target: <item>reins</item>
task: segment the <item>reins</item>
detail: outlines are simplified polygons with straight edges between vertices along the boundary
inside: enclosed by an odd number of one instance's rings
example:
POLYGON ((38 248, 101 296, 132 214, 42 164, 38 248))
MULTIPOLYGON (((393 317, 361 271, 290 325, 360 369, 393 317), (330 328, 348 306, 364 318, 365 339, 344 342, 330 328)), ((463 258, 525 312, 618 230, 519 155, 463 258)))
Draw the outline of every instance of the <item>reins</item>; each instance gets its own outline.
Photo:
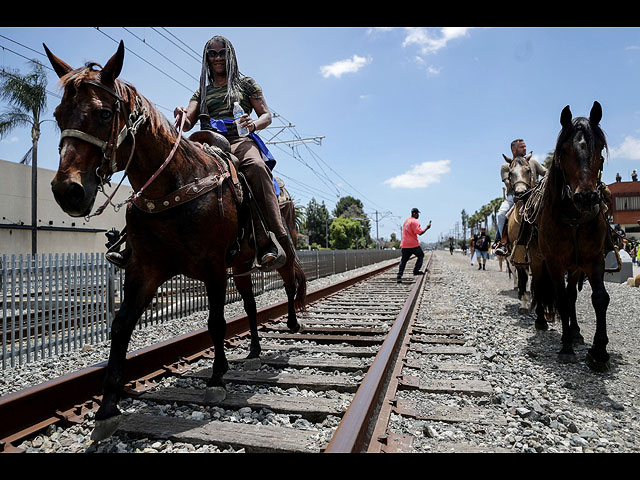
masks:
POLYGON ((99 188, 104 194, 104 184, 109 182, 112 175, 118 171, 116 156, 117 150, 129 134, 131 134, 132 142, 131 152, 124 168, 124 175, 114 190, 108 197, 104 204, 98 207, 94 213, 84 217, 87 221, 92 217, 102 214, 106 207, 111 204, 116 212, 123 206, 139 198, 143 192, 160 174, 173 158, 182 137, 186 116, 182 116, 178 132, 178 136, 171 151, 165 160, 155 173, 151 176, 139 191, 134 193, 123 202, 113 205, 112 200, 125 179, 135 151, 135 136, 139 128, 149 117, 149 112, 142 104, 140 97, 136 96, 134 110, 127 116, 124 99, 119 93, 117 83, 115 85, 115 91, 98 82, 89 79, 84 82, 103 89, 115 98, 113 121, 108 141, 105 141, 77 129, 66 129, 61 132, 60 147, 64 138, 69 137, 77 138, 100 148, 103 153, 103 160, 101 164, 96 170, 96 174, 100 180, 99 188), (121 112, 124 112, 125 124, 116 136, 117 122, 121 112), (107 165, 107 171, 105 175, 101 174, 105 164, 107 165))

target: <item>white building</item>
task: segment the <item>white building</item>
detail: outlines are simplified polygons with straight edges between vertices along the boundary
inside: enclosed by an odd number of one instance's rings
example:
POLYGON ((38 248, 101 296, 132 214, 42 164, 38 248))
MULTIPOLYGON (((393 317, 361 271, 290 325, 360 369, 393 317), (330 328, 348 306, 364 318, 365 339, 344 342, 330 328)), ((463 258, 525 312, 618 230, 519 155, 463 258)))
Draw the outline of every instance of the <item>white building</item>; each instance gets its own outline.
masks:
MULTIPOLYGON (((116 213, 112 207, 108 206, 101 215, 93 217, 88 221, 82 217, 72 217, 63 212, 53 197, 50 184, 56 173, 52 170, 38 168, 37 203, 37 254, 57 253, 92 252, 102 253, 106 251, 105 244, 107 240, 104 233, 113 228, 121 231, 125 224, 125 206, 116 213)), ((0 254, 31 254, 32 223, 31 218, 31 180, 32 166, 0 160, 0 254)), ((113 200, 115 204, 122 202, 131 194, 132 190, 130 186, 123 183, 113 200)), ((105 195, 98 193, 93 211, 107 200, 105 195)), ((113 189, 118 184, 112 180, 113 189)))

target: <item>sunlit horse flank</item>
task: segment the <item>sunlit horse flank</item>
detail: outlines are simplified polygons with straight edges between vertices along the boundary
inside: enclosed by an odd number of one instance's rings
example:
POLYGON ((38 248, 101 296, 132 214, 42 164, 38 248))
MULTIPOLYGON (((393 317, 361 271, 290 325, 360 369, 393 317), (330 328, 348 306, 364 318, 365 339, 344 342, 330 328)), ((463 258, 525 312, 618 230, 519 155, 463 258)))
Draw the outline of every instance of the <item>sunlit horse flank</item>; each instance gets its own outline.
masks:
MULTIPOLYGON (((524 157, 518 156, 513 159, 508 158, 503 154, 504 159, 509 163, 509 184, 512 186, 515 200, 507 221, 507 237, 513 252, 520 231, 521 221, 520 208, 523 202, 518 198, 529 191, 535 185, 535 178, 529 162, 533 154, 530 153, 524 157)), ((527 291, 527 287, 529 274, 527 265, 519 265, 510 260, 507 265, 510 271, 510 265, 514 266, 516 270, 516 279, 518 291, 518 297, 521 303, 520 307, 520 311, 526 313, 530 312, 530 300, 527 291)))
POLYGON ((582 117, 573 118, 568 105, 562 110, 560 121, 562 128, 559 134, 552 164, 548 170, 537 216, 537 234, 529 244, 529 251, 533 281, 532 290, 536 304, 536 329, 547 330, 545 311, 556 309, 562 321, 562 347, 559 353, 559 362, 574 362, 578 361, 572 345, 583 343, 576 316, 576 303, 578 287, 584 274, 589 281, 592 291, 591 298, 596 317, 596 328, 592 346, 588 351, 586 360, 591 369, 602 372, 610 370, 610 357, 607 351, 606 315, 609 299, 604 283, 605 263, 605 242, 608 226, 602 207, 602 195, 600 178, 604 160, 602 151, 608 148, 605 136, 599 125, 602 115, 601 105, 595 101, 588 118, 582 117))
MULTIPOLYGON (((243 221, 248 208, 244 203, 239 207, 226 180, 220 187, 180 205, 155 213, 147 213, 132 205, 128 206, 126 214, 128 242, 133 252, 125 270, 124 299, 111 327, 111 348, 103 390, 103 397, 92 438, 99 440, 112 434, 116 429, 121 415, 117 405, 123 391, 126 352, 134 327, 160 285, 173 276, 181 274, 203 281, 206 286, 209 303, 208 329, 215 349, 212 378, 208 381, 205 399, 222 399, 225 394, 223 376, 229 367, 224 350, 226 326, 224 311, 227 281, 227 253, 236 247, 240 229, 251 231, 243 221)), ((132 154, 127 173, 132 188, 137 191, 148 181, 168 156, 178 137, 178 132, 133 86, 118 80, 124 58, 124 45, 122 41, 116 53, 100 71, 97 64, 89 64, 76 70, 55 56, 44 46, 47 55, 64 88, 63 98, 54 115, 61 130, 60 165, 51 185, 55 198, 64 211, 72 216, 84 216, 90 213, 102 178, 109 178, 114 171, 122 171, 132 154), (145 116, 134 135, 123 130, 124 120, 135 108, 136 100, 145 116), (118 148, 117 135, 122 131, 126 134, 118 148)), ((220 171, 220 164, 195 143, 187 139, 181 139, 174 157, 145 191, 145 198, 161 198, 199 179, 204 179, 220 171)), ((295 312, 304 308, 306 279, 292 245, 283 245, 288 262, 278 271, 283 279, 288 299, 288 327, 295 332, 302 329, 295 312)), ((256 321, 257 310, 250 275, 234 276, 235 284, 242 297, 251 328, 250 359, 260 355, 256 321)), ((255 253, 247 235, 242 235, 239 253, 234 256, 231 264, 234 275, 251 270, 255 253)), ((295 215, 286 215, 286 225, 295 242, 295 215)))

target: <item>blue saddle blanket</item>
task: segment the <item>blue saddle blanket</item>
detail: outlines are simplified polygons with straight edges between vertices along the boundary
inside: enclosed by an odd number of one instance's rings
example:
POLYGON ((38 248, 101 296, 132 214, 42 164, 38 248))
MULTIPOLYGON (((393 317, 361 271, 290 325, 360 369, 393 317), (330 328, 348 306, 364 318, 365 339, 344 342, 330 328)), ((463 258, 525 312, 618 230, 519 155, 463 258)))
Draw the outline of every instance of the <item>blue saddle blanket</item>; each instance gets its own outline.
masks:
MULTIPOLYGON (((262 140, 254 131, 253 133, 249 133, 248 137, 254 141, 260 150, 262 158, 270 169, 272 171, 277 162, 262 140)), ((223 134, 228 132, 226 125, 234 124, 234 119, 210 119, 211 126, 217 133, 223 134)), ((276 195, 279 196, 281 192, 275 177, 271 177, 276 195)))

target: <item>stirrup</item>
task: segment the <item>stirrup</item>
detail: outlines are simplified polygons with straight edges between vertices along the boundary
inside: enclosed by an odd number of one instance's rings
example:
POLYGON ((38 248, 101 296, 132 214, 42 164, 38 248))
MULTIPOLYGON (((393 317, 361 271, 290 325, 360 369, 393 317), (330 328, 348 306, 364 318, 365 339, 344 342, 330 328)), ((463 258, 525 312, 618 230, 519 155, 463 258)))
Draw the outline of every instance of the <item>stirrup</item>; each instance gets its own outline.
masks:
POLYGON ((276 248, 276 252, 275 257, 270 260, 267 260, 264 264, 263 262, 265 258, 269 253, 263 255, 259 266, 256 261, 256 266, 260 271, 265 272, 269 272, 283 267, 287 260, 287 257, 285 252, 273 233, 274 232, 267 232, 267 234, 273 244, 276 248))
POLYGON ((494 251, 495 254, 498 255, 503 256, 507 256, 508 254, 509 253, 507 248, 506 245, 499 245, 494 251))

